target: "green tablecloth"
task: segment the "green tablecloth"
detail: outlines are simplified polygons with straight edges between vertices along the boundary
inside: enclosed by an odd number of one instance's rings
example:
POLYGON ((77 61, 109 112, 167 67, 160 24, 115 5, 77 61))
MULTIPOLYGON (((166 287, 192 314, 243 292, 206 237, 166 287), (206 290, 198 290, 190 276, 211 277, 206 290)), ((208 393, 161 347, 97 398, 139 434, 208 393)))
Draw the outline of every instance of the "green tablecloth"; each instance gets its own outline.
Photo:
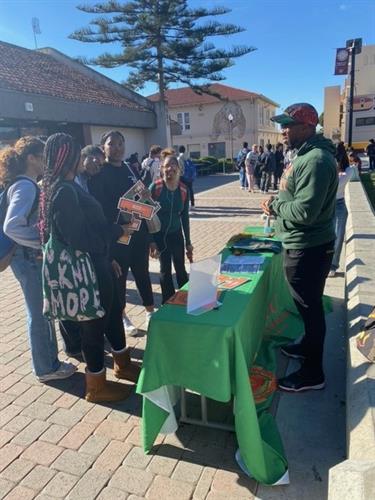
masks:
MULTIPOLYGON (((287 463, 279 433, 272 415, 268 411, 276 386, 275 376, 275 347, 298 337, 303 329, 283 275, 281 255, 263 254, 265 258, 262 271, 256 274, 249 274, 251 281, 233 290, 227 290, 221 297, 222 307, 199 316, 188 315, 184 306, 164 305, 152 318, 140 379, 136 391, 143 395, 143 445, 146 452, 150 450, 163 425, 165 431, 175 430, 173 408, 176 401, 173 390, 174 386, 182 386, 217 401, 228 402, 234 395, 234 408, 235 428, 240 451, 244 463, 255 479, 264 484, 273 484, 283 476, 287 469, 287 463), (168 422, 172 425, 167 430, 165 426, 168 422), (252 376, 250 384, 249 372, 252 376)), ((223 260, 229 251, 223 250, 223 260)), ((246 228, 248 232, 254 228, 246 228)))

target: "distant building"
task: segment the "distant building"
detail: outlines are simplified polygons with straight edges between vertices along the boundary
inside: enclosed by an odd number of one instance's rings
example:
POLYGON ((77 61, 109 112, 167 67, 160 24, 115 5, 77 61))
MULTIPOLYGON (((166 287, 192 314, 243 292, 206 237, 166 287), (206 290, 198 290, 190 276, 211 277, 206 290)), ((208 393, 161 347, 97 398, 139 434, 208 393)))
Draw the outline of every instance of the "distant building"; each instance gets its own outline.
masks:
POLYGON ((103 132, 113 128, 120 130, 124 134, 126 142, 126 155, 137 152, 141 155, 145 153, 153 143, 167 144, 170 133, 166 128, 167 118, 163 114, 162 106, 130 90, 86 66, 51 48, 31 50, 0 41, 0 146, 12 142, 24 135, 49 135, 58 131, 69 133, 77 138, 81 144, 98 143, 103 132))
MULTIPOLYGON (((166 95, 170 120, 173 146, 177 147, 183 145, 191 157, 214 156, 218 158, 228 157, 235 156, 242 146, 242 142, 247 141, 249 145, 256 144, 264 145, 268 143, 275 144, 279 141, 279 133, 275 125, 270 120, 279 106, 276 102, 262 95, 221 84, 211 84, 210 90, 220 95, 222 99, 206 94, 199 95, 188 87, 176 89, 167 90, 166 95)), ((152 94, 149 99, 156 102, 159 98, 159 94, 152 94)))
MULTIPOLYGON (((355 81, 353 115, 353 126, 352 143, 354 148, 359 149, 364 149, 368 143, 369 138, 375 138, 375 45, 363 46, 360 54, 356 55, 355 66, 355 81)), ((343 90, 340 86, 325 87, 324 104, 324 135, 335 140, 341 140, 347 143, 348 139, 349 111, 350 75, 345 79, 343 90)))

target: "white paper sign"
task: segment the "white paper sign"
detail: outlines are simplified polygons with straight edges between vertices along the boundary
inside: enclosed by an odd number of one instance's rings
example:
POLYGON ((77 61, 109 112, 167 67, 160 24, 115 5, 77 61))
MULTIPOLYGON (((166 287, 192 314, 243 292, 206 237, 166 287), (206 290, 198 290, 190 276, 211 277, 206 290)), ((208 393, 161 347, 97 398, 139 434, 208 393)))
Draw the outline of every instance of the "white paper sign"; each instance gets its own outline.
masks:
POLYGON ((220 254, 195 263, 191 264, 190 268, 189 283, 187 306, 187 314, 198 315, 217 307, 218 276, 220 272, 221 258, 221 254, 220 254))

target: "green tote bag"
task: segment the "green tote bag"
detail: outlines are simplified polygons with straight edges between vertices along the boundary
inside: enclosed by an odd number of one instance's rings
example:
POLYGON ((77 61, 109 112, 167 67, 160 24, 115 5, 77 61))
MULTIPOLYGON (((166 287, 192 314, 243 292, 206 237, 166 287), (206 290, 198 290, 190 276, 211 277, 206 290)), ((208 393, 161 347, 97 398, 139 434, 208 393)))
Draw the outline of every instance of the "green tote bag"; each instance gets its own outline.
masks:
POLYGON ((49 319, 80 321, 92 320, 104 317, 106 311, 101 307, 97 276, 90 255, 86 252, 75 250, 62 242, 55 237, 52 227, 48 241, 43 247, 42 279, 43 283, 43 314, 49 319))
POLYGON ((43 313, 47 318, 52 319, 78 321, 83 321, 102 318, 106 313, 101 305, 97 278, 92 261, 88 253, 72 249, 54 237, 52 230, 50 236, 43 249, 43 294, 44 298, 43 313))

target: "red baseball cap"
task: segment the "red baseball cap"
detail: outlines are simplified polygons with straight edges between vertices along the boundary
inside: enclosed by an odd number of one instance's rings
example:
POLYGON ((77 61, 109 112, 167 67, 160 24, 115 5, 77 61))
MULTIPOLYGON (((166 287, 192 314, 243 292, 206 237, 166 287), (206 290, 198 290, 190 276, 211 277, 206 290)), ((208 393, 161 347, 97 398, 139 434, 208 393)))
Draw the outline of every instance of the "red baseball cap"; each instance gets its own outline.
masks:
POLYGON ((318 124, 319 120, 318 114, 315 108, 311 104, 305 103, 297 103, 289 106, 285 109, 284 113, 273 117, 271 117, 271 121, 281 124, 281 126, 285 126, 289 124, 304 124, 311 125, 315 127, 318 124))

